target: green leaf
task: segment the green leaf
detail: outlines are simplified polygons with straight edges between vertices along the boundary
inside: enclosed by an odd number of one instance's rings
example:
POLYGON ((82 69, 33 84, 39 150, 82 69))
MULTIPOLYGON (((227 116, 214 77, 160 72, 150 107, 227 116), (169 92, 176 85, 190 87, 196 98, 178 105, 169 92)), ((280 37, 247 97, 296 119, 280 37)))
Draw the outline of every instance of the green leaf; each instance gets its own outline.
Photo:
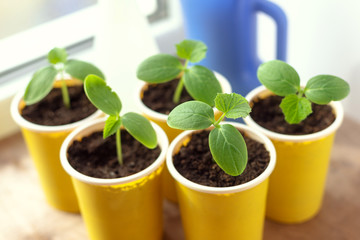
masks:
POLYGON ((103 132, 103 137, 104 139, 116 133, 116 132, 121 126, 121 118, 118 116, 109 116, 106 121, 105 124, 103 132))
POLYGON ((121 110, 122 106, 121 102, 117 94, 111 90, 110 86, 107 86, 105 81, 99 77, 95 75, 88 75, 85 80, 84 85, 84 89, 87 96, 94 106, 95 106, 99 109, 105 113, 112 116, 118 116, 121 110))
POLYGON ((182 71, 183 67, 180 61, 177 57, 171 55, 165 54, 157 54, 146 59, 140 64, 137 70, 137 78, 144 81, 151 83, 161 83, 169 81, 175 79, 182 71))
POLYGON ((36 71, 26 88, 24 96, 24 100, 26 104, 26 105, 30 105, 40 101, 41 100, 46 96, 47 96, 53 87, 53 84, 55 80, 57 73, 58 73, 56 69, 52 66, 49 66, 36 71))
POLYGON ((239 94, 233 93, 229 94, 225 93, 218 93, 215 99, 215 107, 222 112, 226 114, 224 115, 228 118, 236 119, 242 117, 246 117, 251 111, 251 109, 249 105, 247 100, 242 96, 239 94))
POLYGON ((184 130, 195 130, 204 129, 209 127, 215 122, 214 113, 213 109, 205 103, 197 101, 189 101, 175 107, 170 113, 167 120, 167 124, 172 128, 184 130))
POLYGON ((196 100, 204 102, 208 104, 213 107, 215 103, 214 104, 214 100, 217 94, 222 92, 221 86, 219 82, 212 71, 211 71, 205 67, 198 65, 196 65, 185 71, 184 78, 184 84, 186 89, 191 96, 196 100))
POLYGON ((319 75, 310 79, 307 84, 305 90, 305 94, 308 99, 313 102, 319 104, 326 104, 332 101, 337 101, 341 100, 347 96, 350 92, 350 88, 348 83, 342 79, 338 77, 330 75, 319 75))
POLYGON ((128 132, 137 140, 141 143, 148 148, 153 149, 157 146, 157 137, 155 131, 150 123, 148 119, 147 119, 141 115, 140 115, 136 113, 131 112, 127 113, 122 117, 123 125, 128 132))
POLYGON ((291 124, 295 124, 299 123, 303 120, 310 114, 312 113, 311 102, 305 98, 304 97, 300 97, 294 94, 284 97, 280 105, 280 107, 282 110, 286 121, 291 124))
POLYGON ((232 176, 237 176, 241 174, 246 168, 247 162, 248 157, 246 144, 242 136, 238 130, 233 126, 228 124, 224 124, 219 126, 219 128, 215 128, 210 132, 209 139, 209 144, 210 150, 214 159, 221 169, 222 169, 228 174, 232 176))
POLYGON ((78 79, 84 81, 87 76, 91 74, 96 75, 101 78, 104 79, 106 78, 99 68, 90 63, 82 61, 72 59, 72 60, 67 61, 64 66, 64 70, 73 77, 78 79))
POLYGON ((300 87, 300 80, 299 76, 295 70, 291 66, 284 62, 279 60, 274 60, 261 64, 258 69, 257 74, 259 81, 268 89, 277 95, 284 96, 297 93, 300 87))
POLYGON ((68 55, 67 54, 66 50, 63 48, 53 48, 48 54, 48 59, 50 63, 55 64, 62 62, 60 63, 65 63, 68 55))
POLYGON ((185 40, 180 43, 176 45, 177 51, 177 55, 181 58, 186 59, 193 63, 199 62, 200 61, 205 58, 207 50, 207 46, 202 42, 201 41, 189 40, 185 40))

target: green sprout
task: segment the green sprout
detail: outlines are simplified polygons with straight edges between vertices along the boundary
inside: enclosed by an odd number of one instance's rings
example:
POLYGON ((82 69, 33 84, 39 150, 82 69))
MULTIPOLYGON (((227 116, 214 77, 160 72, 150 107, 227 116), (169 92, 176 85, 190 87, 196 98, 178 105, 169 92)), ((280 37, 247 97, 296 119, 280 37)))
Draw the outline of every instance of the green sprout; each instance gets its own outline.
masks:
POLYGON ((120 165, 124 164, 123 163, 122 157, 120 129, 122 125, 130 135, 149 149, 154 149, 157 145, 157 139, 155 131, 149 121, 144 117, 136 113, 129 112, 120 117, 120 112, 122 108, 122 104, 117 94, 111 90, 110 86, 107 86, 105 81, 96 75, 89 75, 85 78, 84 87, 85 93, 92 104, 105 113, 109 115, 105 123, 103 134, 104 139, 116 133, 116 141, 117 157, 120 165))
POLYGON ((39 70, 34 74, 25 91, 24 98, 26 105, 34 104, 40 101, 47 96, 52 89, 57 76, 60 75, 62 96, 64 105, 69 109, 71 105, 67 86, 65 82, 65 72, 71 76, 80 80, 84 81, 85 77, 90 74, 95 74, 103 78, 105 77, 102 72, 95 66, 89 63, 73 59, 67 60, 68 55, 65 49, 61 48, 53 48, 48 54, 48 60, 51 65, 43 68, 39 70))
POLYGON ((158 54, 145 59, 139 66, 137 70, 137 78, 150 83, 164 83, 175 79, 181 76, 177 87, 173 96, 173 102, 178 103, 184 86, 193 99, 204 102, 214 107, 214 99, 217 93, 221 93, 222 91, 220 84, 212 71, 201 65, 195 65, 191 67, 188 67, 189 62, 196 63, 205 58, 207 50, 207 46, 203 42, 191 40, 185 40, 176 45, 178 57, 167 54, 158 54), (185 61, 184 66, 179 59, 184 59, 185 61))
POLYGON ((279 60, 274 60, 261 64, 258 69, 257 74, 259 80, 264 86, 275 94, 283 97, 280 107, 282 110, 286 121, 291 124, 295 124, 299 123, 312 113, 312 109, 311 102, 322 105, 328 104, 331 101, 338 101, 343 99, 349 94, 350 88, 348 83, 342 79, 338 77, 330 75, 318 75, 310 79, 304 89, 300 85, 300 78, 297 72, 291 66, 284 62, 279 60))
POLYGON ((251 109, 246 99, 240 95, 235 93, 228 94, 224 93, 218 93, 215 99, 215 107, 224 114, 216 121, 214 115, 214 111, 210 105, 199 101, 189 101, 179 105, 170 112, 167 122, 170 127, 183 130, 200 130, 205 129, 213 125, 215 127, 210 131, 209 138, 209 147, 214 160, 225 173, 234 176, 238 176, 243 172, 246 166, 248 157, 246 144, 240 132, 233 126, 229 124, 219 124, 224 117, 235 119, 242 117, 245 117, 250 113, 251 109))

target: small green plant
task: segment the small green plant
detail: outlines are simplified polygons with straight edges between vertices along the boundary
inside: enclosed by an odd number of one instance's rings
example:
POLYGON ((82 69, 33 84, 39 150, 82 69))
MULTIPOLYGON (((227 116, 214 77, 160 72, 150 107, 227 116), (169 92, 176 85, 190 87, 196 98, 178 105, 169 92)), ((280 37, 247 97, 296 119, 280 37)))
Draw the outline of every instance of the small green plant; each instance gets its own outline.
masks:
POLYGON ((213 125, 215 127, 210 131, 209 138, 209 147, 214 160, 227 174, 234 176, 240 175, 244 170, 246 166, 248 157, 246 144, 240 132, 233 126, 229 124, 220 124, 220 123, 224 117, 235 119, 242 117, 245 117, 250 113, 251 109, 246 99, 240 95, 234 93, 230 94, 222 93, 218 93, 215 99, 215 107, 224 114, 217 120, 215 120, 214 111, 209 104, 198 101, 190 101, 179 105, 170 112, 167 122, 170 127, 183 130, 200 130, 205 129, 213 125))
POLYGON ((184 86, 193 99, 204 102, 214 107, 214 99, 217 93, 221 93, 222 91, 220 84, 212 71, 201 65, 195 65, 191 67, 187 67, 189 63, 197 63, 206 57, 207 47, 203 42, 191 40, 185 40, 176 45, 177 53, 178 57, 167 54, 158 54, 145 59, 139 66, 137 70, 137 75, 138 79, 151 83, 164 83, 180 77, 178 85, 173 96, 173 102, 178 103, 184 86), (183 66, 179 58, 185 60, 185 64, 183 66))
POLYGON ((121 140, 120 129, 122 125, 127 131, 131 135, 142 144, 148 148, 153 149, 157 146, 157 139, 155 131, 149 121, 144 117, 136 113, 129 112, 120 117, 120 112, 122 108, 121 102, 117 94, 112 91, 110 87, 106 85, 105 81, 96 75, 88 75, 85 80, 84 85, 85 92, 88 98, 92 103, 92 104, 105 113, 109 115, 105 123, 103 134, 104 139, 116 133, 116 147, 118 160, 121 166, 123 163, 122 159, 121 140))
POLYGON ((311 102, 322 105, 327 104, 331 101, 338 101, 343 99, 349 94, 350 88, 348 83, 342 79, 338 77, 330 75, 318 75, 310 79, 304 89, 300 85, 300 78, 296 70, 286 63, 279 60, 274 60, 261 64, 258 69, 257 74, 259 80, 264 86, 275 94, 284 97, 280 105, 287 122, 291 124, 295 124, 299 123, 312 113, 312 109, 311 102))
POLYGON ((69 60, 67 58, 67 53, 65 49, 59 48, 53 48, 48 54, 48 60, 51 65, 50 65, 39 70, 34 74, 25 91, 24 98, 26 105, 30 105, 38 102, 48 95, 52 88, 57 76, 60 75, 62 95, 64 104, 67 108, 70 108, 70 100, 68 90, 64 78, 66 73, 73 77, 78 79, 84 81, 85 77, 90 74, 95 74, 103 78, 105 77, 102 72, 95 66, 89 63, 73 59, 69 60))

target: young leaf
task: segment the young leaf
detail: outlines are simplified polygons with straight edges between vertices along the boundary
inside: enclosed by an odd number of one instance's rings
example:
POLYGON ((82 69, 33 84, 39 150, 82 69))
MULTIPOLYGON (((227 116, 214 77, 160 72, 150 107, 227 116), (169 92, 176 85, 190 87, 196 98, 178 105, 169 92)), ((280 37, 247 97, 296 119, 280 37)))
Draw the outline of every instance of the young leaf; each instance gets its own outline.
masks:
POLYGON ((297 93, 300 86, 300 80, 299 76, 295 70, 295 69, 286 63, 279 60, 273 60, 260 65, 257 71, 257 75, 260 82, 268 89, 277 95, 284 96, 297 93))
POLYGON ((195 130, 204 129, 209 127, 215 122, 213 109, 207 104, 202 102, 196 101, 189 101, 175 107, 170 113, 167 120, 167 124, 172 128, 184 130, 195 130))
POLYGON ((157 137, 155 131, 150 123, 146 118, 141 115, 140 115, 136 113, 130 112, 125 114, 122 118, 124 128, 137 140, 141 143, 148 148, 153 149, 157 146, 157 137))
POLYGON ((48 61, 53 64, 61 63, 65 63, 68 55, 67 54, 66 50, 62 48, 53 48, 48 54, 48 61))
POLYGON ((46 96, 47 96, 53 87, 53 84, 55 80, 57 74, 57 70, 52 66, 48 66, 37 71, 33 76, 26 89, 24 96, 24 100, 26 104, 26 105, 30 105, 40 101, 41 100, 46 96))
POLYGON ((246 166, 247 162, 247 149, 246 144, 242 136, 238 130, 230 124, 219 125, 219 127, 214 129, 210 132, 209 139, 209 144, 210 150, 214 159, 219 166, 221 168, 228 174, 233 176, 237 176, 241 174, 244 170, 246 166))
POLYGON ((169 81, 176 78, 181 72, 183 67, 180 61, 177 57, 171 55, 165 54, 157 54, 146 59, 140 64, 137 70, 137 78, 144 81, 151 83, 161 83, 169 81))
POLYGON ((104 139, 116 133, 116 132, 121 126, 121 118, 118 117, 120 116, 109 116, 106 121, 105 124, 103 132, 103 137, 104 139))
POLYGON ((298 96, 294 94, 284 97, 280 105, 280 107, 282 110, 286 121, 291 124, 295 124, 299 123, 303 120, 310 114, 312 113, 311 102, 305 98, 303 97, 298 97, 298 96))
POLYGON ((185 71, 184 77, 184 81, 185 87, 189 94, 196 100, 204 102, 210 105, 210 106, 214 106, 214 100, 217 94, 223 92, 220 84, 216 78, 213 72, 206 68, 200 65, 196 65, 185 71))
POLYGON ((311 101, 318 104, 326 104, 332 101, 337 101, 341 100, 346 97, 349 93, 350 89, 349 84, 342 79, 338 77, 329 75, 319 75, 310 79, 307 84, 305 90, 305 96, 311 101))
POLYGON ((113 92, 109 86, 107 86, 105 81, 99 77, 95 75, 88 75, 85 79, 84 85, 84 89, 87 96, 94 106, 95 106, 99 109, 105 113, 114 116, 118 116, 120 112, 122 107, 121 102, 119 98, 115 92, 113 92))
POLYGON ((64 68, 65 72, 66 72, 71 75, 71 76, 83 81, 84 81, 87 75, 93 74, 98 76, 103 79, 105 79, 105 77, 101 70, 92 64, 85 62, 73 59, 66 62, 65 61, 64 68))
POLYGON ((224 93, 218 93, 215 99, 215 106, 219 111, 224 112, 226 117, 229 118, 236 119, 242 117, 246 117, 251 111, 251 109, 246 99, 240 95, 235 93, 228 94, 224 93))
POLYGON ((204 58, 205 58, 207 50, 207 47, 203 42, 199 41, 189 40, 185 40, 180 43, 176 45, 177 51, 177 55, 181 58, 186 59, 193 63, 199 62, 200 61, 204 58))

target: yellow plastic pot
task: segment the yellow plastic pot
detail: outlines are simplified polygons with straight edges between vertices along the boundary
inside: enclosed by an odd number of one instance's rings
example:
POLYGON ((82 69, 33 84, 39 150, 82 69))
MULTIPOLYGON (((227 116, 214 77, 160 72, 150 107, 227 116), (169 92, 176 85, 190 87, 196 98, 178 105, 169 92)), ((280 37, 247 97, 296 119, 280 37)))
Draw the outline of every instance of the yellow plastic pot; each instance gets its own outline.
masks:
MULTIPOLYGON (((52 206, 57 209, 70 212, 79 212, 77 200, 70 177, 66 174, 61 165, 59 155, 61 145, 66 136, 75 128, 85 123, 102 115, 101 111, 96 112, 90 116, 80 121, 69 124, 57 126, 45 126, 32 123, 23 118, 20 113, 25 106, 23 99, 22 101, 23 92, 19 92, 14 98, 11 104, 11 116, 20 127, 28 149, 37 171, 41 185, 45 194, 47 202, 52 206)), ((70 85, 77 82, 75 81, 67 82, 70 85)))
MULTIPOLYGON (((300 223, 308 220, 315 216, 321 208, 329 162, 332 147, 335 133, 341 124, 343 119, 343 109, 339 102, 330 103, 336 116, 335 121, 328 128, 316 133, 304 135, 286 135, 273 132, 264 128, 259 125, 249 116, 244 120, 249 126, 261 132, 271 139, 277 151, 277 165, 270 179, 266 216, 273 220, 284 223, 300 223)), ((262 86, 255 89, 251 92, 246 97, 249 102, 258 97, 264 98, 272 93, 262 86)))
POLYGON ((67 173, 71 176, 78 199, 81 211, 90 239, 95 240, 107 240, 122 239, 141 240, 145 239, 150 240, 159 240, 162 236, 162 206, 161 183, 161 173, 164 166, 165 156, 168 146, 168 140, 166 135, 160 127, 152 123, 157 135, 158 143, 161 149, 161 153, 154 163, 147 168, 137 173, 123 178, 105 179, 90 177, 76 171, 69 163, 67 159, 67 150, 74 140, 79 140, 95 131, 102 131, 104 125, 105 119, 99 119, 87 124, 86 124, 72 132, 65 140, 62 146, 60 156, 63 167, 67 173))
MULTIPOLYGON (((170 128, 167 124, 167 120, 168 116, 167 114, 160 113, 153 110, 146 106, 142 101, 143 96, 143 92, 147 89, 149 84, 143 81, 139 81, 138 91, 136 94, 135 101, 137 106, 140 111, 145 117, 159 125, 165 132, 170 142, 178 135, 182 132, 182 130, 170 128)), ((177 200, 174 181, 170 175, 166 167, 163 172, 163 193, 165 198, 173 202, 177 202, 177 200)), ((232 89, 230 84, 226 78, 222 75, 216 72, 214 73, 220 84, 224 93, 231 93, 232 89)), ((221 113, 215 109, 215 117, 216 119, 220 117, 221 113)))
POLYGON ((197 131, 186 131, 177 136, 170 145, 166 158, 166 163, 170 173, 176 181, 176 188, 185 236, 187 240, 196 240, 203 239, 210 240, 229 239, 258 240, 262 239, 265 214, 266 197, 268 186, 268 179, 275 166, 276 156, 275 148, 271 142, 267 137, 243 124, 237 123, 231 123, 237 128, 242 130, 250 137, 264 144, 270 155, 270 161, 268 166, 262 174, 249 182, 237 186, 227 187, 211 187, 198 184, 191 181, 183 177, 175 168, 173 164, 173 157, 180 149, 184 145, 189 141, 189 135, 197 131))

